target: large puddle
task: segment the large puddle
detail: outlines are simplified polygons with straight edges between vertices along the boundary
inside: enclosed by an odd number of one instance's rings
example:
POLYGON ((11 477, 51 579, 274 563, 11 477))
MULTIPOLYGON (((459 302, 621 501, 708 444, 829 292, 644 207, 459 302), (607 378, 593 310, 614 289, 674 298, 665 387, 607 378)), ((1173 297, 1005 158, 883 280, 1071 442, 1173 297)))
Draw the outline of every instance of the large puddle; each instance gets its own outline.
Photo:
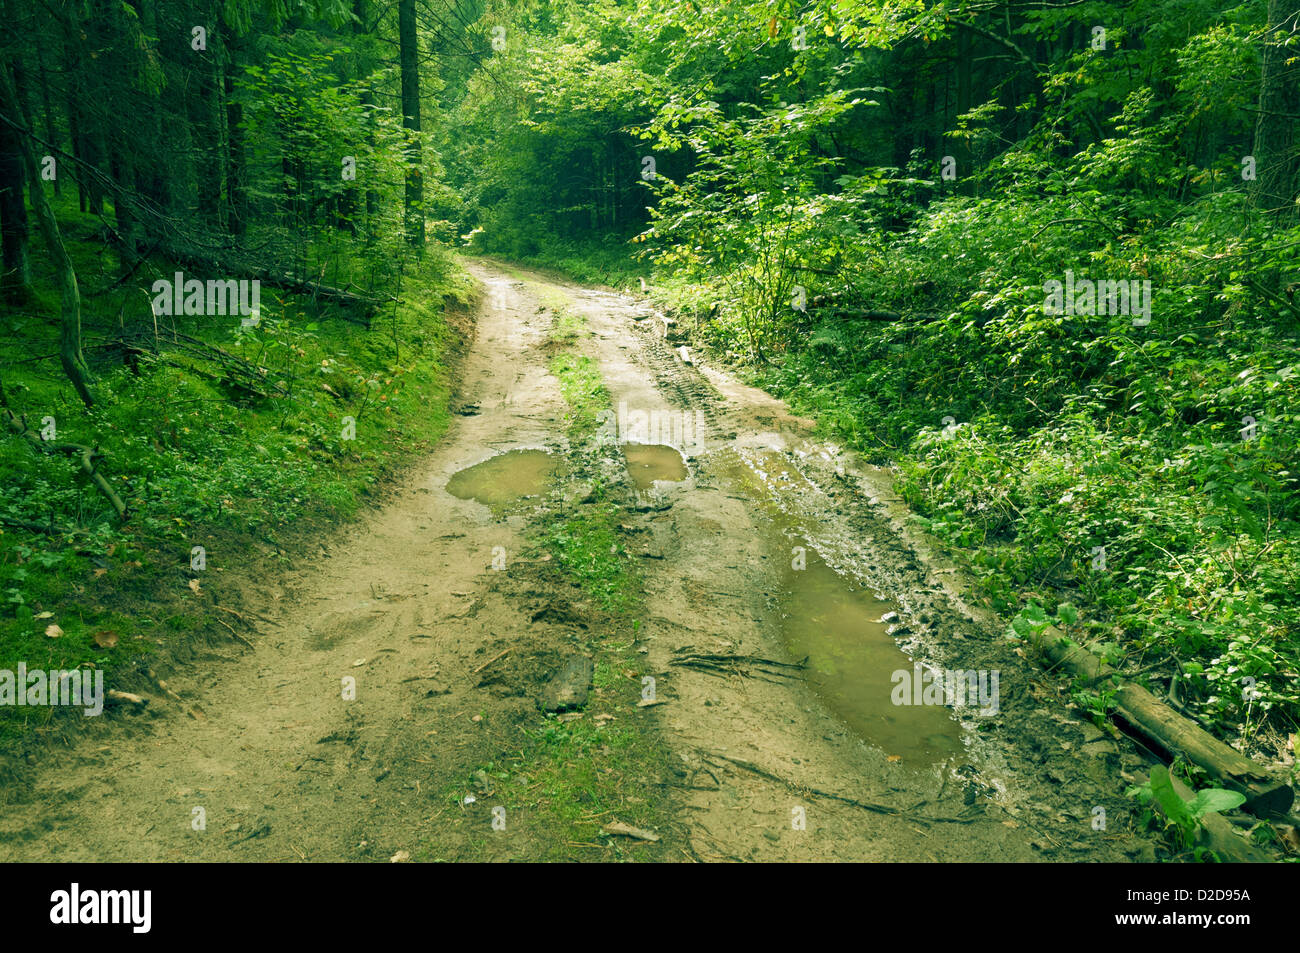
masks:
POLYGON ((527 497, 540 495, 548 491, 555 479, 563 470, 563 458, 543 450, 514 450, 493 457, 483 462, 459 471, 452 476, 446 486, 447 493, 462 499, 472 499, 487 505, 504 505, 527 497))
POLYGON ((687 479, 688 473, 680 453, 672 447, 665 445, 628 443, 622 446, 630 478, 638 491, 649 491, 656 481, 679 482, 687 479))
POLYGON ((805 547, 806 569, 794 570, 788 558, 782 612, 782 634, 793 659, 808 657, 808 682, 855 733, 906 763, 936 762, 961 752, 960 727, 947 708, 938 706, 894 705, 895 672, 904 672, 910 687, 913 677, 913 660, 899 649, 879 618, 893 607, 854 587, 823 562, 820 556, 802 540, 792 538, 791 543, 805 547))
POLYGON ((893 701, 900 671, 913 678, 914 660, 899 648, 880 617, 897 608, 879 600, 829 567, 806 537, 810 530, 798 516, 798 501, 784 501, 785 492, 798 492, 802 477, 788 473, 789 464, 777 454, 763 454, 749 464, 739 459, 722 463, 721 469, 742 492, 761 504, 785 570, 780 601, 782 636, 793 659, 808 658, 807 682, 854 733, 908 765, 937 763, 964 751, 961 726, 946 707, 935 705, 896 705, 893 701))

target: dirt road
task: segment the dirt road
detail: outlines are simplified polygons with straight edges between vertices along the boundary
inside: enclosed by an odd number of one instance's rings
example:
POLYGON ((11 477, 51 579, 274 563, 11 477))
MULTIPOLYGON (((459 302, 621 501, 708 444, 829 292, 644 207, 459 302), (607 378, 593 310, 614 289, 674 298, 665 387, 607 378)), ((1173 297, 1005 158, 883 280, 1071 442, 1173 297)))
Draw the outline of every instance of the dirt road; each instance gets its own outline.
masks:
POLYGON ((458 390, 455 423, 435 452, 382 507, 300 557, 281 576, 244 579, 242 606, 258 623, 252 649, 171 680, 179 699, 158 698, 153 718, 52 754, 29 789, 9 792, 0 824, 0 856, 7 860, 526 860, 535 858, 705 860, 1114 860, 1150 858, 1148 842, 1134 835, 1118 772, 1140 761, 1123 743, 1067 715, 1056 690, 965 600, 961 575, 926 552, 891 495, 888 476, 829 445, 780 403, 679 351, 660 318, 639 301, 469 262, 488 292, 458 390), (634 620, 607 612, 557 577, 554 562, 534 541, 561 514, 579 513, 596 479, 590 459, 610 460, 626 439, 664 449, 630 450, 624 473, 600 473, 619 512, 620 557, 634 567, 639 590, 634 620), (594 360, 610 398, 597 452, 574 446, 567 405, 551 365, 562 347, 594 360), (599 662, 587 707, 558 717, 538 711, 541 688, 570 654, 590 655, 599 641, 640 660, 640 670, 599 662), (958 705, 894 703, 928 677, 922 663, 981 689, 958 705), (491 481, 502 501, 448 493, 451 477, 508 450, 550 450, 502 459, 491 481), (575 840, 573 829, 633 818, 661 840, 611 835, 575 840), (547 479, 545 492, 508 506, 511 487, 547 479), (633 735, 662 757, 619 758, 633 735), (551 780, 578 765, 591 773, 563 789, 551 780), (556 338, 557 312, 569 321, 567 338, 556 338), (559 476, 537 462, 568 462, 559 476))

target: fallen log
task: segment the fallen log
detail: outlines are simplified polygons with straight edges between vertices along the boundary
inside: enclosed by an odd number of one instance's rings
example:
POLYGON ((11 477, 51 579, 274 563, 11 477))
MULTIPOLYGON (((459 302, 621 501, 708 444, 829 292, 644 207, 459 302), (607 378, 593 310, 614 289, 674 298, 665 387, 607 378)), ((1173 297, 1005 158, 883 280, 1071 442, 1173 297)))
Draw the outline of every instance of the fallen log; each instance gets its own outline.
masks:
POLYGON ((1270 775, 1258 764, 1216 738, 1135 683, 1120 681, 1122 674, 1064 636, 1063 631, 1047 625, 1026 639, 1053 665, 1093 683, 1109 679, 1119 682, 1112 697, 1113 717, 1133 733, 1138 735, 1172 758, 1180 756, 1204 769, 1223 787, 1240 792, 1247 798, 1244 808, 1261 817, 1285 814, 1293 803, 1294 793, 1289 784, 1270 775))
POLYGON ((256 266, 230 255, 221 255, 164 242, 159 246, 163 254, 179 263, 230 276, 253 279, 297 293, 350 305, 359 305, 372 309, 384 303, 398 300, 393 296, 373 296, 304 279, 270 268, 256 266))

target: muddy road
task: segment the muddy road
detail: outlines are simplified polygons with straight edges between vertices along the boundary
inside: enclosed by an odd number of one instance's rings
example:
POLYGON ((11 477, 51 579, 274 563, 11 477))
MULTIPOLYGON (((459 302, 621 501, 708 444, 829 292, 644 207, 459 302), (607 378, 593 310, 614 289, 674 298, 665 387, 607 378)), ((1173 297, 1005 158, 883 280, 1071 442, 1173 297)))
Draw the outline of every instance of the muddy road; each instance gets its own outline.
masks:
POLYGON ((173 679, 148 712, 49 756, 28 784, 7 790, 0 827, 3 860, 615 860, 1101 861, 1154 859, 1150 842, 1136 835, 1121 773, 1143 763, 1128 744, 1069 714, 1060 689, 1001 636, 1001 626, 969 605, 965 581, 914 533, 882 472, 829 444, 781 403, 684 353, 659 316, 641 302, 479 262, 466 264, 488 292, 461 373, 452 427, 434 453, 377 509, 295 559, 287 571, 239 581, 250 647, 213 656, 173 679), (613 513, 614 554, 635 581, 634 599, 616 611, 564 576, 538 539, 581 521, 590 505, 613 513), (595 433, 579 437, 555 363, 560 354, 580 355, 596 370, 609 400, 595 433), (575 710, 546 714, 548 681, 575 657, 595 657, 590 696, 575 710))

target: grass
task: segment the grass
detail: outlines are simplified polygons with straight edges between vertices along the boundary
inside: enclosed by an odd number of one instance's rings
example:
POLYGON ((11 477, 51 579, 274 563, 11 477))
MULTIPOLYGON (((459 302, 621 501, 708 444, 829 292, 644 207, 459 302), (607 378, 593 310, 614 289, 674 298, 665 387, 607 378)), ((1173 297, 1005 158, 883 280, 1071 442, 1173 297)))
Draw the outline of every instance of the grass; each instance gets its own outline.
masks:
MULTIPOLYGON (((595 702, 580 719, 568 719, 546 713, 536 726, 525 729, 522 749, 501 762, 489 762, 478 768, 494 783, 490 801, 506 807, 508 823, 538 835, 533 841, 529 861, 570 861, 574 859, 609 859, 595 847, 613 849, 620 858, 646 862, 661 859, 663 847, 603 835, 601 828, 614 819, 650 830, 663 824, 663 808, 651 791, 667 770, 666 753, 653 734, 632 720, 638 713, 631 707, 625 715, 613 688, 596 685, 595 702), (595 720, 595 715, 615 712, 613 719, 595 720)), ((442 789, 436 800, 457 808, 465 791, 475 790, 475 771, 442 789)), ((635 698, 640 686, 633 688, 629 679, 622 677, 621 695, 635 698)), ((428 844, 419 859, 436 857, 437 844, 428 844)), ((482 846, 469 845, 470 856, 478 856, 482 846)))
POLYGON ((569 427, 571 434, 579 438, 587 437, 598 425, 598 416, 601 411, 608 409, 608 394, 603 385, 598 368, 591 358, 571 351, 567 351, 555 356, 550 365, 550 370, 560 382, 561 393, 569 407, 569 427))
POLYGON ((482 250, 489 254, 500 254, 510 261, 532 269, 556 274, 570 280, 585 284, 622 288, 639 285, 638 278, 650 276, 649 267, 633 258, 633 247, 624 236, 611 235, 580 242, 554 239, 514 246, 504 242, 483 246, 482 250))
POLYGON ((578 512, 558 518, 548 527, 543 538, 544 545, 567 575, 579 583, 587 594, 604 610, 618 613, 636 604, 637 583, 627 568, 628 557, 621 543, 617 525, 622 511, 612 503, 601 501, 583 507, 578 512))
MULTIPOLYGON (((159 319, 158 360, 143 359, 132 370, 112 343, 125 328, 144 328, 147 350, 155 345, 146 290, 155 278, 180 270, 164 258, 151 258, 121 290, 97 296, 92 289, 110 285, 118 262, 94 237, 98 222, 64 202, 57 211, 84 293, 83 334, 99 403, 87 411, 57 365, 57 296, 45 254, 34 247, 35 285, 31 302, 2 314, 7 332, 0 347, 8 405, 36 426, 52 417, 58 440, 99 446, 105 455, 99 467, 130 508, 129 522, 118 523, 104 500, 67 457, 44 454, 17 436, 0 435, 0 516, 79 530, 57 536, 0 526, 0 668, 103 668, 107 687, 122 687, 115 679, 206 628, 219 632, 206 601, 252 567, 252 551, 350 518, 375 492, 377 481, 432 445, 448 425, 449 363, 456 336, 447 322, 447 309, 468 302, 471 290, 448 259, 433 250, 416 272, 405 275, 403 299, 375 314, 370 331, 302 297, 263 288, 260 326, 245 330, 235 316, 175 318, 176 329, 265 369, 263 397, 241 390, 218 365, 169 342, 170 319, 159 319), (207 567, 192 569, 192 551, 201 545, 207 567)), ((52 708, 0 708, 0 752, 10 750, 64 714, 52 708)))
MULTIPOLYGON (((576 717, 544 713, 537 724, 524 730, 522 748, 509 759, 479 766, 494 784, 492 799, 536 835, 530 860, 553 861, 625 859, 637 861, 666 859, 666 847, 603 834, 601 828, 614 819, 645 829, 663 828, 670 816, 663 781, 670 770, 670 753, 650 721, 650 712, 638 709, 645 663, 634 647, 642 603, 642 586, 620 541, 619 523, 623 512, 597 484, 583 504, 555 509, 537 520, 531 535, 534 546, 552 554, 548 572, 558 574, 553 591, 564 591, 563 580, 576 582, 592 603, 590 632, 597 633, 585 646, 594 663, 592 690, 585 710, 576 717)), ((568 434, 579 455, 597 452, 590 440, 599 412, 608 407, 609 397, 595 362, 569 348, 556 355, 551 364, 569 408, 568 434)), ((555 297, 543 301, 558 314, 554 325, 563 329, 562 343, 576 340, 584 326, 580 316, 561 310, 563 302, 555 297)), ((474 784, 474 771, 441 791, 440 798, 454 807, 474 784)), ((485 843, 470 844, 470 856, 478 856, 485 843)), ((438 846, 430 843, 423 854, 434 857, 438 846)))

